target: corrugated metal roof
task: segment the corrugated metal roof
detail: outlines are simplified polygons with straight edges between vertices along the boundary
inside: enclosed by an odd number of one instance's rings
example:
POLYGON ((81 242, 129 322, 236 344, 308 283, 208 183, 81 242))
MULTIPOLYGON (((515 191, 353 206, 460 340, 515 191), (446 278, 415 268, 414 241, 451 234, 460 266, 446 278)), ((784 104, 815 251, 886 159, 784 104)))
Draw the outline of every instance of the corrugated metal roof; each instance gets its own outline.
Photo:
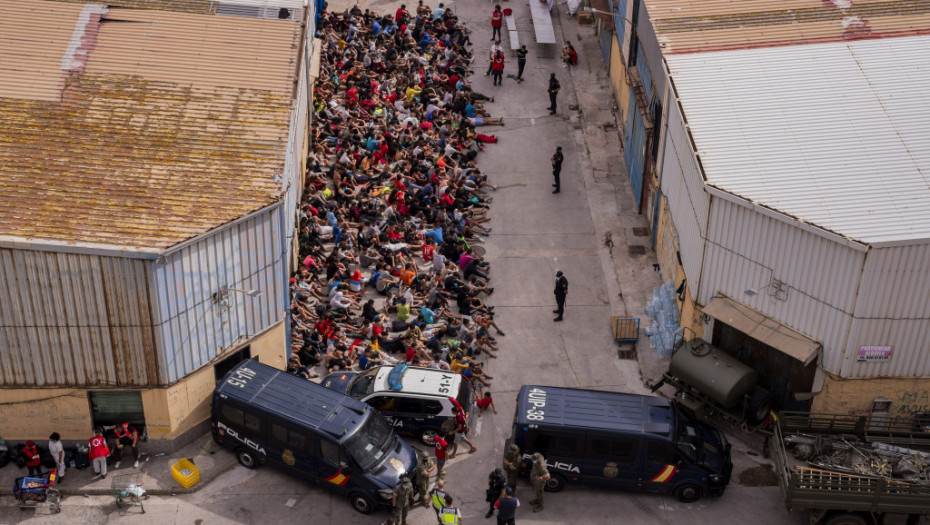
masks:
POLYGON ((283 171, 301 31, 299 22, 107 8, 91 4, 3 0, 0 4, 0 236, 34 240, 105 245, 141 250, 166 248, 279 200, 280 184, 273 179, 283 171))
POLYGON ((718 50, 779 46, 867 39, 876 39, 930 33, 930 2, 923 0, 810 0, 643 0, 650 20, 655 29, 664 54, 702 52, 718 50))
MULTIPOLYGON (((104 3, 111 8, 127 8, 170 11, 203 14, 214 13, 216 9, 218 2, 214 0, 108 0, 104 3)), ((56 0, 61 2, 76 3, 92 3, 88 0, 56 0)))
POLYGON ((666 56, 709 185, 860 242, 876 244, 930 239, 930 36, 915 37, 666 56))

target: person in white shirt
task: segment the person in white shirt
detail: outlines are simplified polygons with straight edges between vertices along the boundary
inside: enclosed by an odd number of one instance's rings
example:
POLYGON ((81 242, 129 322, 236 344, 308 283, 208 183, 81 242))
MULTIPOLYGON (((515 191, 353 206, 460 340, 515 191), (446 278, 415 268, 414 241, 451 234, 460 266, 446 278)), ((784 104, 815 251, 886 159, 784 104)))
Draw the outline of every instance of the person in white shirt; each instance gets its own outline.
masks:
POLYGON ((57 472, 58 482, 63 481, 66 469, 64 448, 61 442, 59 433, 55 432, 49 436, 49 452, 55 460, 57 467, 57 472))

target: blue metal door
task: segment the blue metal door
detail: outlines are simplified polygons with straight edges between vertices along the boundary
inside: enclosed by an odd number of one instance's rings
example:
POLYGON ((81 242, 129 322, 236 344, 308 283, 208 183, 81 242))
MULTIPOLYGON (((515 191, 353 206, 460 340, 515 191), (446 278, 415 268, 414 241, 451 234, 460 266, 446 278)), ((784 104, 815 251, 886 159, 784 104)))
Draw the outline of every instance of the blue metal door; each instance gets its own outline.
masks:
POLYGON ((641 205, 643 189, 643 178, 645 147, 645 128, 631 87, 630 87, 628 116, 624 144, 624 160, 630 179, 637 207, 641 205))
POLYGON ((613 31, 607 28, 606 23, 602 21, 600 22, 601 26, 599 38, 602 51, 605 62, 609 70, 610 64, 610 58, 613 36, 613 31))
POLYGON ((655 192, 653 211, 653 215, 651 237, 652 246, 655 247, 657 239, 657 233, 661 208, 662 194, 657 188, 655 192))

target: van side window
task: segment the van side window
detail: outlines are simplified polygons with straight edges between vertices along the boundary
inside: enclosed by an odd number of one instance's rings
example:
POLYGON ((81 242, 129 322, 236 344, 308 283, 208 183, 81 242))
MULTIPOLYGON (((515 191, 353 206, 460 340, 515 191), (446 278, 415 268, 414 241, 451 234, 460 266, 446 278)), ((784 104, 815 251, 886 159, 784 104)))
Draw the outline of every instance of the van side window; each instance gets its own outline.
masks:
POLYGON ((242 429, 245 425, 245 416, 243 411, 225 402, 221 407, 220 414, 221 412, 221 418, 224 423, 242 429))
POLYGON ((377 396, 367 400, 366 403, 371 406, 381 411, 393 411, 395 408, 395 404, 396 398, 388 396, 377 396))
POLYGON ((535 452, 540 452, 544 455, 551 454, 565 456, 579 456, 583 453, 581 440, 576 436, 567 434, 539 431, 534 435, 528 436, 531 449, 535 452))
POLYGON ((339 446, 335 443, 326 439, 319 439, 320 445, 321 456, 323 460, 332 465, 341 466, 344 464, 347 466, 348 462, 345 457, 341 452, 339 446))
POLYGON ((244 413, 244 428, 249 431, 257 433, 261 433, 261 417, 255 414, 251 413, 247 411, 243 411, 244 413))
POLYGON ((636 459, 638 450, 638 441, 632 439, 616 438, 612 439, 601 437, 591 437, 589 441, 588 455, 604 458, 613 461, 625 463, 634 463, 636 459))
POLYGON ((435 400, 425 400, 424 403, 423 414, 435 415, 442 412, 442 405, 439 401, 435 400))
POLYGON ((649 461, 669 465, 676 465, 679 461, 679 457, 675 449, 668 444, 656 441, 649 441, 647 447, 647 453, 649 461))
POLYGON ((277 423, 271 423, 270 440, 274 443, 284 448, 287 448, 304 456, 308 455, 309 450, 307 435, 301 432, 283 426, 277 423))

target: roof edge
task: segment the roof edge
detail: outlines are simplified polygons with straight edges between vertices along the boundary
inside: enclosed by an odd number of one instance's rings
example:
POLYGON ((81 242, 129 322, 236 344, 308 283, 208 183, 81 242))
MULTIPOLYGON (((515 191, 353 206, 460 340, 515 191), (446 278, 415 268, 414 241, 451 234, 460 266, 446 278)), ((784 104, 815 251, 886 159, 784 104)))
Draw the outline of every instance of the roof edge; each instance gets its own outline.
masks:
POLYGON ((706 191, 713 196, 753 210, 774 219, 784 222, 801 229, 860 252, 867 252, 871 245, 842 235, 823 228, 814 224, 800 220, 778 210, 751 201, 705 182, 704 186, 706 191))
POLYGON ((41 239, 24 238, 6 235, 0 235, 0 248, 7 248, 24 250, 57 252, 78 254, 108 256, 155 260, 162 252, 162 248, 136 248, 109 244, 41 239))

